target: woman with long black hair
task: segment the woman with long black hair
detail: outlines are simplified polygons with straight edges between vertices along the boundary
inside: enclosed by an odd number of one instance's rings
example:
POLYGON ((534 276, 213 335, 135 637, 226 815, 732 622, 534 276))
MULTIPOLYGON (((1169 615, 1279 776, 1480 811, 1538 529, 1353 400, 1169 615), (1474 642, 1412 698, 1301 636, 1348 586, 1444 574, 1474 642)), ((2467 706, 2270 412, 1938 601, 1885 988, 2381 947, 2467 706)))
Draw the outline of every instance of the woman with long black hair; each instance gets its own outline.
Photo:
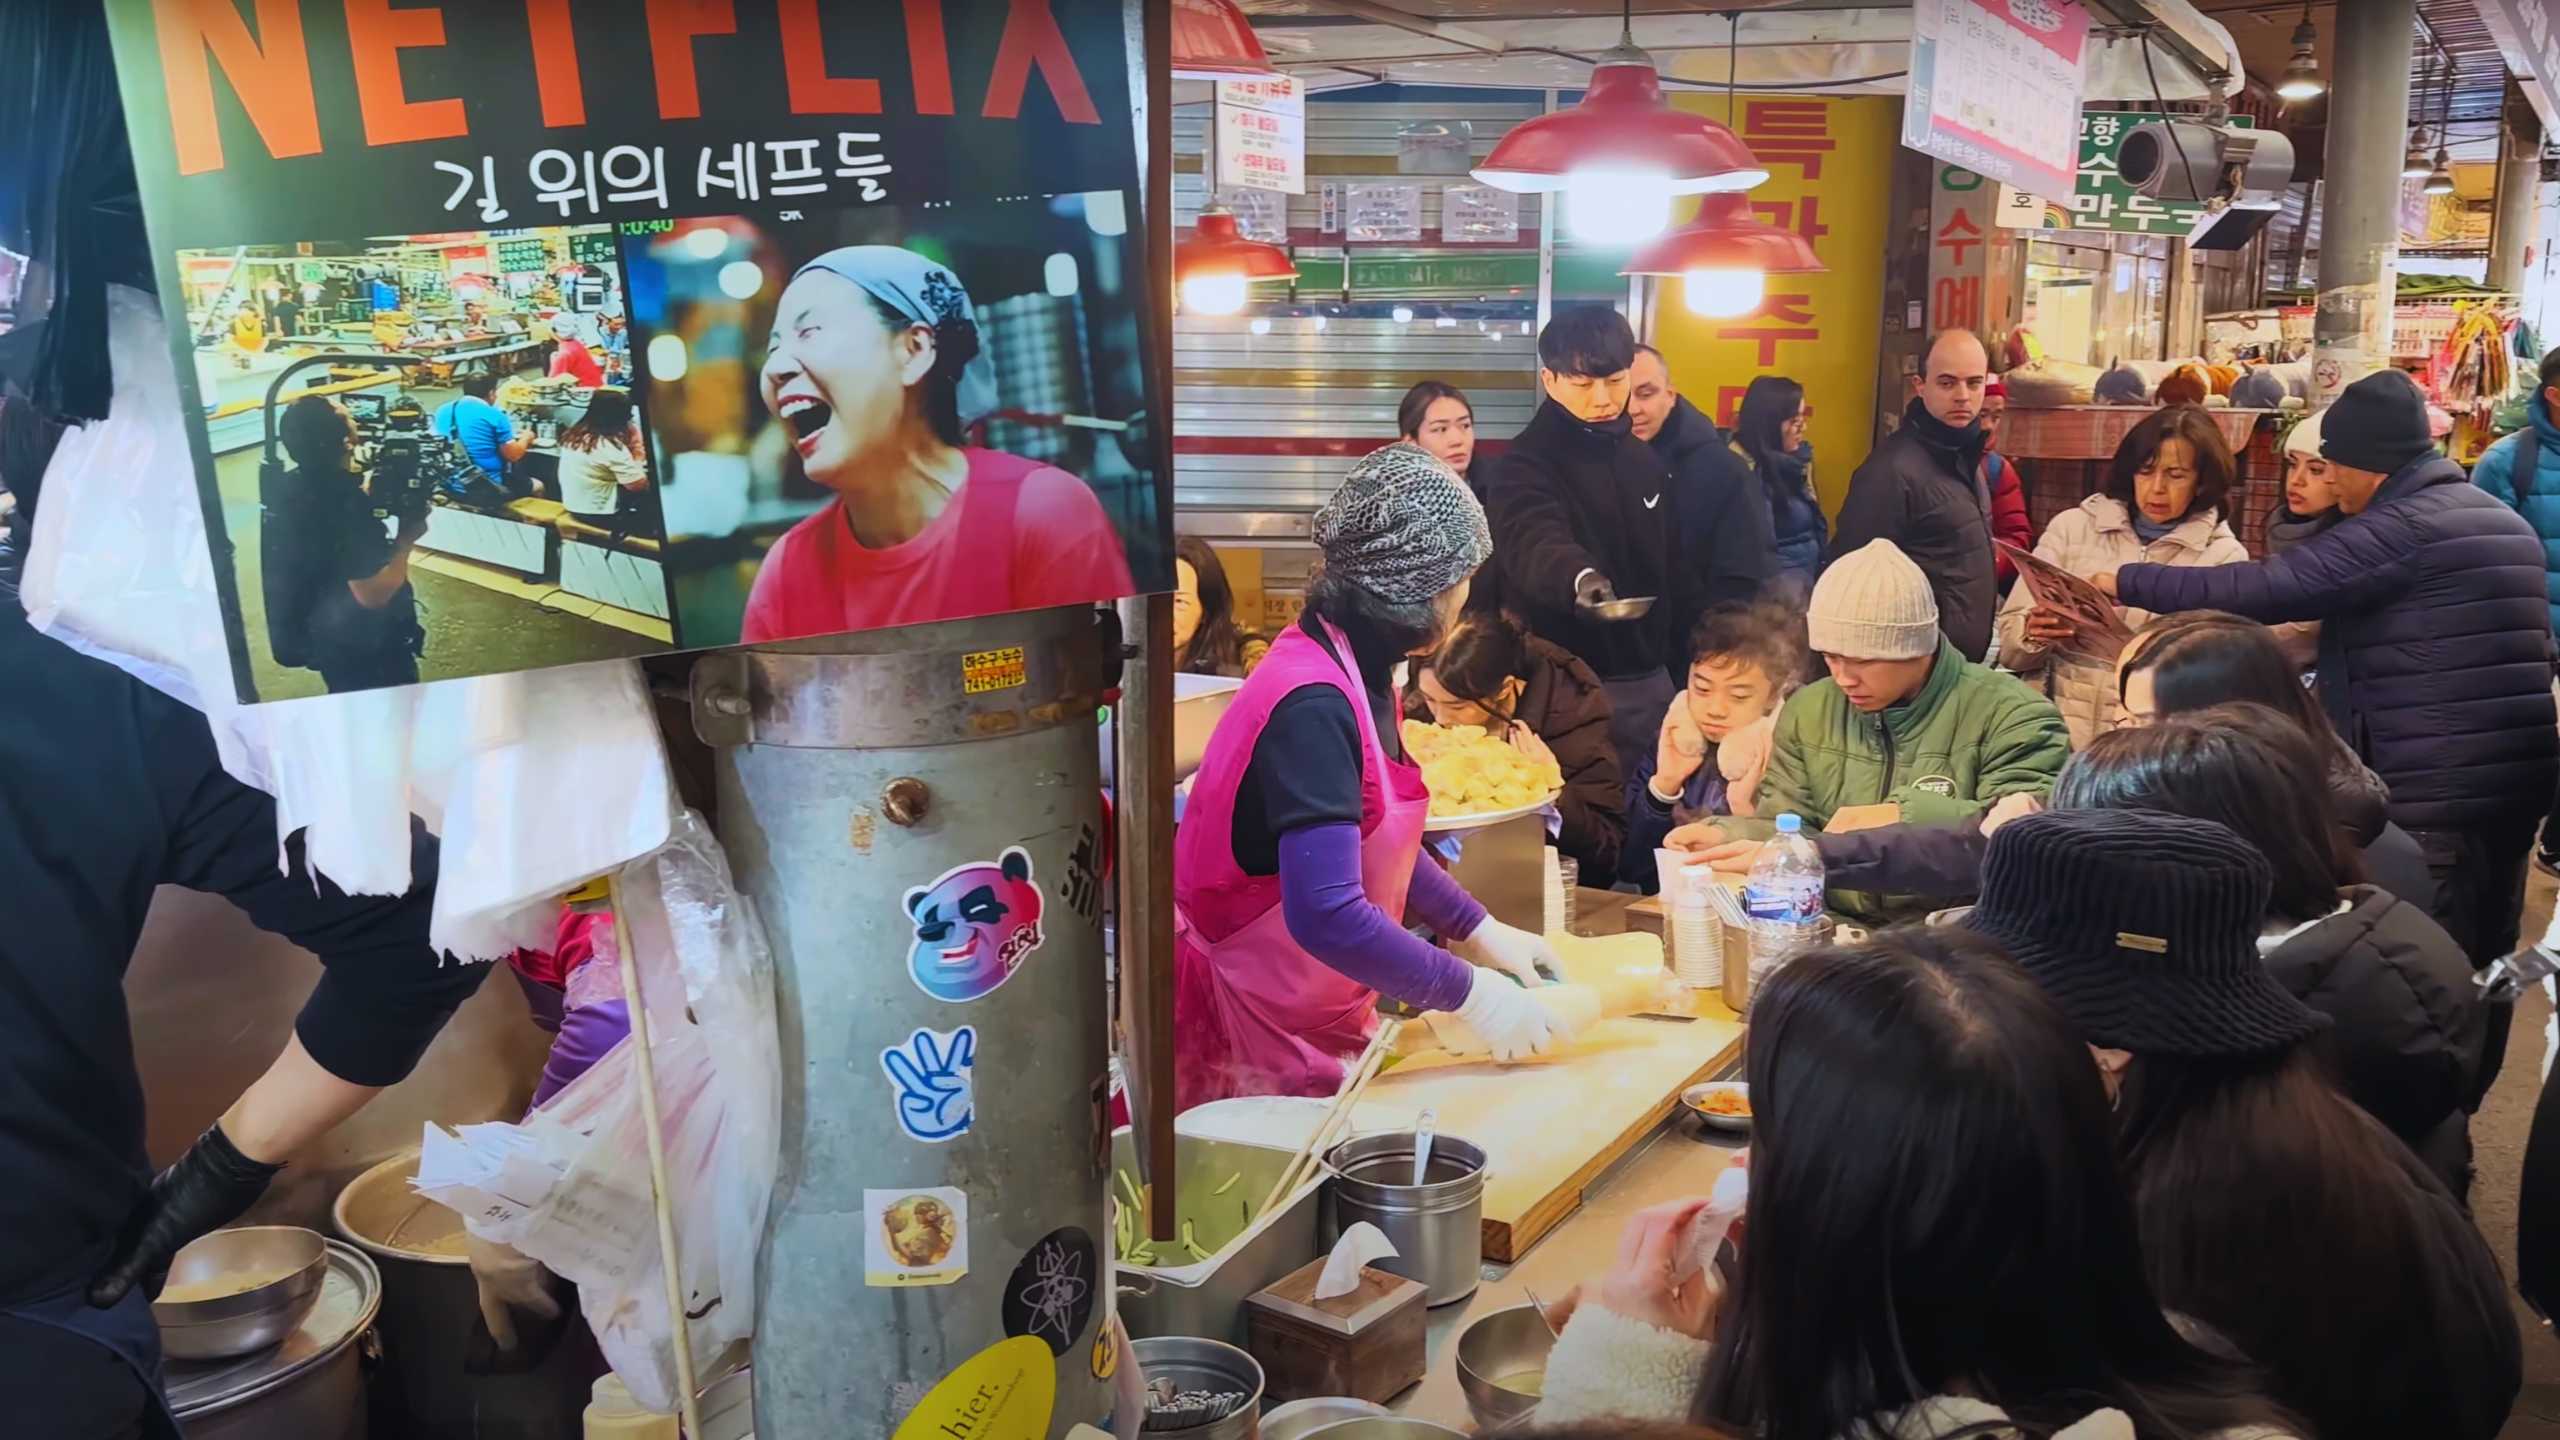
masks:
POLYGON ((1830 530, 1812 484, 1813 449, 1805 434, 1811 418, 1801 383, 1783 376, 1765 375, 1753 378, 1745 392, 1734 426, 1732 448, 1747 461, 1766 493, 1776 539, 1779 577, 1800 596, 1807 593, 1827 558, 1830 530))
POLYGON ((1581 1292, 1547 1369, 1540 1419, 1559 1424, 1610 1414, 1651 1421, 1687 1414, 1762 1440, 1931 1440, 2020 1434, 2149 1440, 2271 1440, 2306 1433, 2259 1393, 2255 1372, 2182 1339, 2146 1282, 2099 1075, 2065 1017, 1994 945, 1956 931, 1904 928, 1860 946, 1819 950, 1790 961, 1754 999, 1747 1065, 1756 1124, 1749 1162, 1749 1217, 1729 1290, 1688 1251, 1702 1201, 1648 1212, 1633 1221, 1617 1267, 1581 1292))
POLYGON ((1179 672, 1242 678, 1260 651, 1269 648, 1238 625, 1231 582, 1214 548, 1198 536, 1184 535, 1176 539, 1176 589, 1173 608, 1175 668, 1179 672))
MULTIPOLYGON (((2105 1078, 2151 1291, 2200 1335, 2263 1366, 2272 1396, 2307 1418, 2319 1440, 2493 1440, 2521 1387, 2520 1341, 2503 1276, 2472 1221, 2435 1175, 2376 1119, 2333 1088, 2315 1043, 2328 1021, 2291 992, 2261 948, 2277 882, 2268 856, 2228 824, 2155 809, 2060 809, 2011 821, 1990 842, 1980 902, 1958 923, 2001 944, 2069 1017, 2105 1078)), ((2065 770, 2056 803, 2090 800, 2111 772, 2167 769, 2237 726, 2235 715, 2110 734, 2065 770)), ((2284 772, 2297 804, 2322 793, 2306 757, 2284 772)))

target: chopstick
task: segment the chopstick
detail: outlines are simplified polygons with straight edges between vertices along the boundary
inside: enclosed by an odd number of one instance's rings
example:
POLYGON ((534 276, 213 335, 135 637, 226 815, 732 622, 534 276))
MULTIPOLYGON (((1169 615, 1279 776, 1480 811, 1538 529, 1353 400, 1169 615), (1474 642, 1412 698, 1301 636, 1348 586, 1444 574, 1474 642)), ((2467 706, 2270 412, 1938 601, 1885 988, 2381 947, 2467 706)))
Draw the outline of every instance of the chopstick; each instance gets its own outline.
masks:
POLYGON ((1345 1127, 1369 1081, 1378 1073, 1401 1028, 1403 1021, 1389 1017, 1382 1022, 1357 1062, 1348 1069, 1329 1110, 1294 1156, 1255 1215, 1267 1214, 1303 1182, 1314 1158, 1331 1145, 1339 1130, 1345 1127))

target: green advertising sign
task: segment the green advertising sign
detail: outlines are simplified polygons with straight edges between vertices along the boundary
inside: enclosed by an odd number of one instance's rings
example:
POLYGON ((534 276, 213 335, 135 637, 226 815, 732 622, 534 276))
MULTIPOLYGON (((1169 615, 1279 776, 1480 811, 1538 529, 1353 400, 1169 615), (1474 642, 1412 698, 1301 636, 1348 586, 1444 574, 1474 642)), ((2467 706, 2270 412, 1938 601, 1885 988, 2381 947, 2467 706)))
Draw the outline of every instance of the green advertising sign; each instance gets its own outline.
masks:
MULTIPOLYGON (((2041 226, 2028 228, 2098 230, 2183 237, 2206 213, 2202 204, 2164 201, 2139 194, 2119 176, 2116 157, 2119 146, 2136 125, 2160 118, 2151 111, 2083 110, 2076 187, 2067 205, 2045 203, 2041 226)), ((2235 114, 2229 122, 2237 126, 2253 126, 2251 118, 2235 114)))
MULTIPOLYGON (((1499 295, 1511 292, 1534 294, 1538 283, 1538 256, 1533 250, 1439 255, 1353 255, 1348 261, 1348 294, 1353 299, 1434 298, 1499 295)), ((1627 282, 1617 273, 1624 263, 1623 255, 1561 252, 1556 257, 1555 284, 1558 294, 1624 294, 1627 282)), ((1301 255, 1295 258, 1300 273, 1294 287, 1299 296, 1344 292, 1346 263, 1342 258, 1301 255)))

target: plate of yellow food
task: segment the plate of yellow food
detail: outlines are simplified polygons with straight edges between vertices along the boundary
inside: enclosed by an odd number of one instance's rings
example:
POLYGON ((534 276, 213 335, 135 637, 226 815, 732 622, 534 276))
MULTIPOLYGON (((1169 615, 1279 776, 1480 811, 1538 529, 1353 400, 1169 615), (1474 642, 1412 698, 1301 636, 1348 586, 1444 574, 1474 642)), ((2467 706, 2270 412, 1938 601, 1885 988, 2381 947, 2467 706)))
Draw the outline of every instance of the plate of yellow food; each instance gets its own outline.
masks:
POLYGON ((1446 728, 1408 719, 1400 729, 1407 755, 1420 767, 1431 796, 1429 831, 1438 832, 1468 830, 1533 813, 1552 803, 1562 789, 1562 775, 1552 757, 1527 753, 1477 727, 1446 728))

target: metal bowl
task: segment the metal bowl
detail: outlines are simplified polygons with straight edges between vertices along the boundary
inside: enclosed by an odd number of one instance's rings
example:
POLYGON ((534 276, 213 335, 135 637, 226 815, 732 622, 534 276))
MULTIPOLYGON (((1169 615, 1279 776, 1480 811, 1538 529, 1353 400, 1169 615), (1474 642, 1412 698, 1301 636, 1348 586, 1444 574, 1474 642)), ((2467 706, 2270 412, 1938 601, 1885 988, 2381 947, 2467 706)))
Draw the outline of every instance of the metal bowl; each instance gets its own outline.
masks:
POLYGON ((1752 1119, 1749 1115, 1736 1116, 1718 1113, 1705 1108, 1705 1103, 1712 1097, 1723 1095, 1738 1095, 1748 1104, 1749 1089, 1747 1083, 1738 1081, 1716 1081, 1693 1085, 1684 1090, 1681 1097, 1684 1106, 1708 1127, 1729 1133, 1746 1134, 1751 1131, 1752 1119))
POLYGON ((1306 1434, 1305 1440, 1452 1440, 1467 1440, 1465 1432, 1425 1420, 1391 1414, 1357 1418, 1324 1425, 1306 1434))
POLYGON ((1301 1440, 1318 1430, 1346 1420, 1390 1415, 1384 1407, 1356 1397, 1305 1397, 1266 1411, 1261 1420, 1259 1440, 1301 1440))
POLYGON ((274 1346, 293 1333, 319 1300, 328 1265, 327 1241, 315 1231, 291 1226, 255 1226, 214 1231, 189 1244, 174 1257, 161 1295, 183 1294, 189 1286, 208 1286, 220 1291, 200 1299, 157 1299, 152 1307, 167 1357, 195 1361, 233 1358, 274 1346))
POLYGON ((1626 597, 1596 604, 1576 604, 1580 613, 1592 619, 1614 622, 1631 621, 1645 617, 1656 606, 1658 597, 1645 596, 1641 597, 1626 597))
POLYGON ((1493 1312, 1467 1325, 1457 1343, 1457 1371, 1471 1415, 1478 1425, 1492 1429, 1534 1410, 1539 1397, 1503 1387, 1496 1381, 1532 1370, 1543 1371, 1556 1337, 1534 1304, 1525 1304, 1493 1312))

